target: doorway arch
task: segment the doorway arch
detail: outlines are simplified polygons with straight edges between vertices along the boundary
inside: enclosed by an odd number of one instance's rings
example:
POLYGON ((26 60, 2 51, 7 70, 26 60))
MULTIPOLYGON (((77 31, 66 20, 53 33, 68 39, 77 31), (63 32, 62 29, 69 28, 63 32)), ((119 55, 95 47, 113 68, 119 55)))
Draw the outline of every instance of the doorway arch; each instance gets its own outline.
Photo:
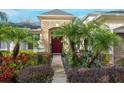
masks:
POLYGON ((51 53, 56 54, 61 54, 62 50, 62 44, 63 46, 62 41, 62 37, 59 36, 59 37, 54 38, 52 35, 53 32, 57 30, 55 29, 59 29, 61 27, 54 27, 50 29, 49 30, 49 41, 50 49, 51 53))

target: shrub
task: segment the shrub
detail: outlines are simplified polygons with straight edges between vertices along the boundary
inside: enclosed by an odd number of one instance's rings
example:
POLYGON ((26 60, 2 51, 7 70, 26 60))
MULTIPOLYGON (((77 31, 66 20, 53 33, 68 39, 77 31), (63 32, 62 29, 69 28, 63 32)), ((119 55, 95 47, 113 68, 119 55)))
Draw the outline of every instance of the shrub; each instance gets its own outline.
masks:
POLYGON ((38 62, 38 64, 50 64, 51 58, 51 54, 43 52, 44 53, 40 52, 42 53, 36 53, 34 56, 34 60, 38 62))
POLYGON ((20 50, 20 53, 25 53, 30 55, 28 56, 33 56, 34 54, 33 50, 20 50))
POLYGON ((49 66, 47 65, 41 65, 37 66, 32 66, 23 68, 20 72, 18 78, 17 77, 18 82, 23 83, 45 83, 52 82, 54 73, 53 69, 49 66))
POLYGON ((31 50, 22 50, 21 49, 20 54, 24 53, 29 55, 29 59, 27 63, 27 65, 33 65, 46 64, 50 64, 51 58, 51 54, 49 53, 43 52, 39 52, 35 53, 31 50))
POLYGON ((19 55, 15 58, 17 59, 14 59, 10 56, 4 56, 0 57, 0 58, 2 62, 0 66, 0 82, 16 82, 16 79, 15 79, 17 76, 18 72, 20 69, 21 68, 27 63, 29 56, 28 58, 28 54, 23 53, 19 55))
POLYGON ((3 65, 5 66, 0 66, 0 82, 4 82, 8 83, 12 82, 16 82, 15 77, 15 72, 16 68, 15 67, 7 66, 3 65))
POLYGON ((27 64, 25 65, 28 65, 31 66, 29 65, 33 66, 34 65, 38 65, 37 59, 36 56, 37 53, 34 53, 33 50, 20 50, 20 54, 28 54, 29 58, 27 64))
POLYGON ((100 57, 101 61, 101 65, 105 65, 109 64, 110 60, 111 60, 112 56, 111 54, 102 54, 100 57))
POLYGON ((26 65, 31 66, 39 65, 38 64, 38 62, 33 60, 29 60, 26 65))
POLYGON ((116 62, 117 64, 124 67, 124 58, 120 59, 120 60, 116 62))
POLYGON ((11 54, 11 52, 6 50, 0 50, 0 53, 4 56, 10 56, 11 54))
POLYGON ((77 69, 73 70, 69 70, 67 73, 67 78, 68 82, 75 83, 111 83, 124 82, 124 68, 118 67, 108 67, 104 68, 84 68, 76 70, 77 69))
POLYGON ((37 60, 38 64, 43 64, 44 63, 43 60, 42 54, 38 53, 36 54, 35 55, 35 59, 37 60))

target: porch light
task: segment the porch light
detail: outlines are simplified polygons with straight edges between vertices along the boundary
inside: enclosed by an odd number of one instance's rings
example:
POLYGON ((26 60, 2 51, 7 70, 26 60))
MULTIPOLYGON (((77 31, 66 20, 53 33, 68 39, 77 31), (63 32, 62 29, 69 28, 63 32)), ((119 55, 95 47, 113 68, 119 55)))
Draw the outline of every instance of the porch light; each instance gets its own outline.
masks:
POLYGON ((63 40, 61 40, 61 43, 63 43, 63 40))
POLYGON ((56 27, 59 27, 59 24, 56 24, 56 27))

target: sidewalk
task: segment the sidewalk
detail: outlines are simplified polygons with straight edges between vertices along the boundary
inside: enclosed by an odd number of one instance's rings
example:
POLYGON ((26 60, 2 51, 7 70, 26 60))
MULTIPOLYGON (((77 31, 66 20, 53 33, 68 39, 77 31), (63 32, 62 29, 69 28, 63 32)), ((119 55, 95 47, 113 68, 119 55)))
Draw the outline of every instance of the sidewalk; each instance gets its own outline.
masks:
POLYGON ((62 62, 61 55, 53 55, 52 66, 55 72, 54 75, 52 83, 66 83, 66 77, 64 69, 62 62))

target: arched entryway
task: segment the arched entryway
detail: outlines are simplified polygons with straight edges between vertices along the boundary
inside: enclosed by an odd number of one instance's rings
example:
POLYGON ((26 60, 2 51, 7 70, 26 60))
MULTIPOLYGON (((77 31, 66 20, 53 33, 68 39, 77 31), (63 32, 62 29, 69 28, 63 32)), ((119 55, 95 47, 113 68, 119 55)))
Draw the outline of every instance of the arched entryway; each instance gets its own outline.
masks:
POLYGON ((57 30, 56 29, 60 28, 59 27, 55 27, 50 29, 49 30, 49 37, 50 45, 50 49, 51 53, 56 54, 61 54, 62 52, 62 44, 63 46, 62 41, 62 37, 61 36, 55 37, 52 36, 53 32, 57 30))
MULTIPOLYGON (((44 51, 44 52, 48 52, 51 53, 52 48, 52 44, 54 48, 55 47, 55 49, 52 50, 55 50, 58 45, 58 48, 59 50, 61 45, 59 41, 61 40, 54 40, 52 39, 50 34, 49 34, 51 31, 51 27, 53 30, 55 26, 55 28, 58 27, 62 27, 62 26, 71 22, 76 18, 72 15, 63 11, 59 10, 54 10, 49 12, 48 12, 40 16, 37 17, 39 18, 41 22, 41 27, 42 25, 41 30, 41 35, 42 33, 41 39, 41 43, 43 47, 44 51), (56 47, 54 46, 56 45, 56 47)), ((54 51, 52 51, 56 53, 57 52, 57 53, 61 51, 57 51, 58 50, 54 51)))

